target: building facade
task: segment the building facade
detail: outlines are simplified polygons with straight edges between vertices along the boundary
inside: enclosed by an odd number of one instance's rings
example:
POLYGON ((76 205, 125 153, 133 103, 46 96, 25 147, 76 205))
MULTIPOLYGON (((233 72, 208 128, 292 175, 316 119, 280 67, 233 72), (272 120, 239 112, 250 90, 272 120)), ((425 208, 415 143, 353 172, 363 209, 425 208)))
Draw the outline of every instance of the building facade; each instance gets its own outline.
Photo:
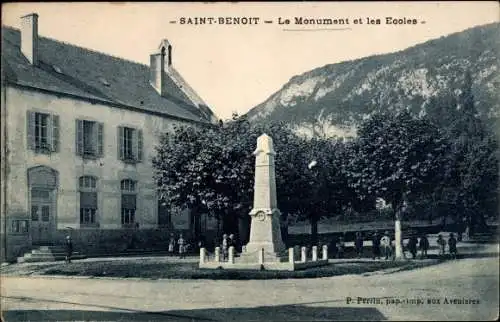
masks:
POLYGON ((130 242, 152 244, 173 230, 191 232, 193 221, 187 210, 173 216, 169 207, 159 203, 154 180, 151 158, 161 135, 179 125, 209 126, 218 120, 210 109, 172 66, 172 45, 166 40, 161 41, 157 51, 151 54, 149 66, 129 61, 47 38, 38 36, 38 15, 31 14, 23 17, 21 30, 8 27, 2 27, 2 220, 2 260, 11 260, 38 245, 58 245, 69 232, 73 237, 76 247, 88 252, 100 250, 105 252, 130 247, 130 242))

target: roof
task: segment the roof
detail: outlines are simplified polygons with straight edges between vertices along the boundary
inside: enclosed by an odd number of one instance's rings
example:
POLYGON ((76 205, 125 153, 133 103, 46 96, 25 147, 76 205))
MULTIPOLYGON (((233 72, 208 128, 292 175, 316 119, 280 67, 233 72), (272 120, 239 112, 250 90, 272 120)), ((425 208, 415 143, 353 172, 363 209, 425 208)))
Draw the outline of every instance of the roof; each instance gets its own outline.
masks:
POLYGON ((154 89, 149 80, 149 66, 109 55, 48 38, 39 36, 39 66, 32 66, 20 50, 20 30, 2 25, 2 80, 11 84, 80 97, 84 99, 96 100, 101 102, 145 111, 190 121, 207 123, 211 120, 206 116, 207 106, 196 107, 187 96, 167 74, 166 81, 167 95, 162 96, 154 89))

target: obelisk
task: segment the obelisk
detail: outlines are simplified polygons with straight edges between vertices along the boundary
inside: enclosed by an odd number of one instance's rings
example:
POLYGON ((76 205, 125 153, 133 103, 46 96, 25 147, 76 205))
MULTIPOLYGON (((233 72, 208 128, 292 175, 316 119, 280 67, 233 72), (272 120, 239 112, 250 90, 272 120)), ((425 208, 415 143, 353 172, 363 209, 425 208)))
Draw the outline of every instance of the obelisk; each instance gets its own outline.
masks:
POLYGON ((264 253, 265 261, 279 261, 286 249, 281 237, 280 226, 280 212, 277 206, 275 170, 275 152, 273 148, 273 141, 266 133, 257 138, 257 149, 252 153, 256 156, 255 165, 254 200, 253 208, 249 214, 251 217, 250 238, 245 251, 241 257, 246 261, 254 257, 256 262, 258 250, 264 249, 264 253))

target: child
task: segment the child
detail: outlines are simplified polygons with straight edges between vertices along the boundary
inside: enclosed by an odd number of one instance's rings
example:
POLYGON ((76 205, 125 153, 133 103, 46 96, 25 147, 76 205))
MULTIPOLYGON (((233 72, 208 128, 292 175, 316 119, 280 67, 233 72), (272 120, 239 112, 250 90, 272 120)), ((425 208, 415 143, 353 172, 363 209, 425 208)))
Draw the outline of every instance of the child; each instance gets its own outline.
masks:
POLYGON ((450 254, 453 259, 456 259, 457 253, 457 241, 455 238, 453 233, 450 233, 448 241, 449 250, 450 254))
POLYGON ((439 247, 439 253, 440 257, 443 257, 445 253, 445 249, 446 241, 443 239, 441 234, 438 235, 437 243, 439 247))

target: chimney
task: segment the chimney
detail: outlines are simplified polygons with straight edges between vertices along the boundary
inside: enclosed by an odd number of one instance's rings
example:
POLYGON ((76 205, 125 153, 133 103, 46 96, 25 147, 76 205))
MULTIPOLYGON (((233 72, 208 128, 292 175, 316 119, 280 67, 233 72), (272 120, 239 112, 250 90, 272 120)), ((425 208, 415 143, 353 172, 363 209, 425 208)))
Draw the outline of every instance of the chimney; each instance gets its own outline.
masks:
POLYGON ((21 51, 31 64, 36 66, 38 63, 38 16, 36 13, 32 13, 21 17, 21 51))
POLYGON ((158 52, 150 55, 150 82, 152 86, 156 89, 158 93, 162 96, 166 93, 164 84, 166 75, 165 74, 171 72, 172 58, 172 47, 167 39, 163 39, 158 49, 158 52))

